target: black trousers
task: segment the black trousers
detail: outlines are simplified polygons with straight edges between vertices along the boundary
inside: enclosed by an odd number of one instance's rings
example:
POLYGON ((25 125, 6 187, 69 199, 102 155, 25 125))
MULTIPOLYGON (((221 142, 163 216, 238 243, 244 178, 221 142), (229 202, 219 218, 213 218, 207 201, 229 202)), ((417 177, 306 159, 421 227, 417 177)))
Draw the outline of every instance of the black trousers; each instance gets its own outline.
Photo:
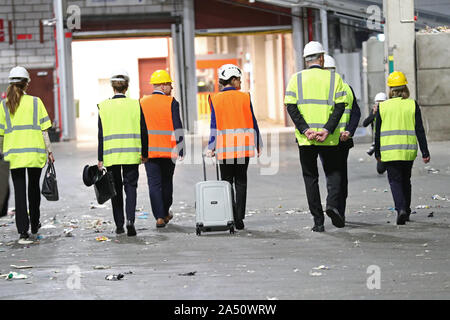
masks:
POLYGON ((313 216, 315 224, 320 225, 324 224, 324 216, 321 202, 319 185, 318 182, 319 178, 317 162, 318 155, 320 155, 326 177, 328 195, 327 193, 326 205, 337 209, 339 205, 341 178, 340 167, 339 154, 339 150, 337 146, 299 146, 300 161, 302 169, 308 203, 310 211, 313 216))
POLYGON ((148 160, 145 165, 149 189, 149 193, 152 210, 155 219, 164 218, 168 215, 171 206, 173 202, 173 177, 175 168, 175 164, 172 159, 166 158, 153 158, 148 160))
POLYGON ((338 146, 339 154, 338 158, 340 169, 341 175, 341 179, 339 197, 339 203, 337 208, 342 217, 345 217, 346 202, 348 195, 348 167, 347 163, 350 149, 351 148, 349 144, 345 142, 340 142, 338 146))
POLYGON ((30 221, 32 226, 37 228, 40 217, 40 202, 41 198, 39 182, 40 183, 41 168, 19 168, 15 169, 11 169, 11 175, 14 187, 15 207, 16 212, 15 215, 16 225, 19 233, 24 233, 29 231, 30 221), (27 202, 27 188, 28 190, 28 199, 29 215, 28 217, 27 202), (26 185, 26 171, 28 175, 28 189, 26 185))
POLYGON ((219 166, 221 175, 221 180, 227 181, 231 184, 232 188, 233 209, 234 219, 236 221, 240 221, 245 219, 246 202, 247 194, 247 172, 249 164, 249 157, 230 160, 232 159, 227 159, 221 162, 219 162, 219 166))
POLYGON ((108 171, 112 171, 113 174, 115 187, 117 195, 111 199, 115 224, 119 227, 123 227, 124 223, 124 211, 123 190, 125 191, 126 199, 125 208, 127 219, 133 223, 134 223, 137 198, 137 187, 139 175, 138 164, 134 165, 114 165, 106 168, 108 171))
POLYGON ((413 163, 413 161, 390 161, 388 162, 384 162, 385 166, 386 166, 388 179, 397 212, 401 210, 404 210, 410 213, 411 209, 410 207, 411 203, 411 174, 413 163))

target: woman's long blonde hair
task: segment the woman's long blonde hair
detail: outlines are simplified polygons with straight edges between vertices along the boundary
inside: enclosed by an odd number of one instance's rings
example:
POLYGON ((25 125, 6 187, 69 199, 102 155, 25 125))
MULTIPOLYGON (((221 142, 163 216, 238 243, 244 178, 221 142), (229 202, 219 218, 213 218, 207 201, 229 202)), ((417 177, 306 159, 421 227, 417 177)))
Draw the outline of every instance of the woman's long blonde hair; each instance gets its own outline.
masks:
POLYGON ((25 93, 26 87, 27 89, 28 83, 26 79, 21 82, 17 83, 13 83, 8 86, 7 91, 7 97, 6 104, 8 108, 11 115, 14 115, 18 108, 22 97, 25 93))

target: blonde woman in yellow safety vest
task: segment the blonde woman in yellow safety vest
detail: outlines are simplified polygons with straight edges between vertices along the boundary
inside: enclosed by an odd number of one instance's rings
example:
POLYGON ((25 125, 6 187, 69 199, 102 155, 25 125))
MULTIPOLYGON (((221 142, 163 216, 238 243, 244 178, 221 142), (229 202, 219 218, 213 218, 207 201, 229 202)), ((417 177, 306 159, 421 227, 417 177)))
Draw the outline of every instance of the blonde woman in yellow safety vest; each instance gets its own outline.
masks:
POLYGON ((30 82, 30 77, 28 72, 25 68, 18 66, 11 69, 9 76, 9 85, 7 89, 7 98, 1 102, 0 113, 0 150, 5 160, 9 162, 14 188, 16 215, 15 213, 16 225, 21 239, 30 238, 28 233, 31 219, 31 233, 35 235, 40 227, 40 188, 39 184, 41 172, 47 161, 55 162, 51 149, 49 137, 47 131, 51 126, 51 122, 45 107, 40 98, 27 95, 26 91, 30 82), (26 171, 28 175, 28 200, 29 218, 27 210, 27 200, 26 171))
POLYGON ((407 85, 407 80, 404 74, 398 71, 395 71, 389 75, 387 83, 390 89, 389 95, 389 99, 380 103, 376 117, 375 142, 375 155, 378 161, 382 161, 385 165, 387 169, 387 174, 397 213, 397 225, 404 225, 406 221, 410 221, 409 217, 411 213, 411 174, 413 163, 417 155, 418 144, 422 153, 423 162, 427 164, 430 160, 430 154, 428 148, 420 110, 417 102, 409 98, 409 91, 407 85))

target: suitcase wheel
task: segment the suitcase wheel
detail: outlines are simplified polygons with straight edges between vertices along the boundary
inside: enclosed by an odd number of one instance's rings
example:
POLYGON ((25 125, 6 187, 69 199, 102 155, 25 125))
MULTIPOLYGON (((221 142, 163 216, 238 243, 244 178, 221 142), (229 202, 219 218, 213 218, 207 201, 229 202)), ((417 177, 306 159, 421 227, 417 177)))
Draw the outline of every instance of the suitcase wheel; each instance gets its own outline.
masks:
POLYGON ((197 227, 196 230, 196 235, 199 236, 201 235, 201 231, 199 227, 197 227))

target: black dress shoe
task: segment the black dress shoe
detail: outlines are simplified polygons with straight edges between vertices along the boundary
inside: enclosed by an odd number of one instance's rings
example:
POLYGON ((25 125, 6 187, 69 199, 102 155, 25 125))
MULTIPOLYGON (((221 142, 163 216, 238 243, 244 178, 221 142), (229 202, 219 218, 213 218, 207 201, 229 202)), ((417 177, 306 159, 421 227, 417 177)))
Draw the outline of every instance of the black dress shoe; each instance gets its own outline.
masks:
POLYGON ((41 228, 41 223, 38 223, 37 227, 31 226, 31 233, 33 234, 37 234, 39 229, 41 228))
POLYGON ((328 207, 326 210, 326 214, 331 218, 332 222, 333 225, 339 228, 341 228, 345 226, 345 223, 342 217, 337 209, 332 207, 328 207))
POLYGON ((29 237, 29 236, 28 232, 23 232, 25 233, 20 233, 20 235, 19 239, 28 239, 29 237))
POLYGON ((310 229, 314 232, 324 232, 325 230, 324 225, 314 225, 312 229, 310 229))
POLYGON ((127 235, 130 236, 135 236, 137 235, 134 225, 135 224, 129 221, 127 223, 127 235))
POLYGON ((397 225, 405 225, 405 223, 409 217, 408 213, 404 210, 400 210, 398 213, 397 218, 397 225))
POLYGON ((116 231, 115 229, 116 234, 123 234, 125 231, 123 227, 124 226, 119 226, 121 227, 116 227, 116 231))
POLYGON ((245 226, 243 220, 237 220, 235 223, 236 228, 237 230, 241 230, 244 229, 245 226))

